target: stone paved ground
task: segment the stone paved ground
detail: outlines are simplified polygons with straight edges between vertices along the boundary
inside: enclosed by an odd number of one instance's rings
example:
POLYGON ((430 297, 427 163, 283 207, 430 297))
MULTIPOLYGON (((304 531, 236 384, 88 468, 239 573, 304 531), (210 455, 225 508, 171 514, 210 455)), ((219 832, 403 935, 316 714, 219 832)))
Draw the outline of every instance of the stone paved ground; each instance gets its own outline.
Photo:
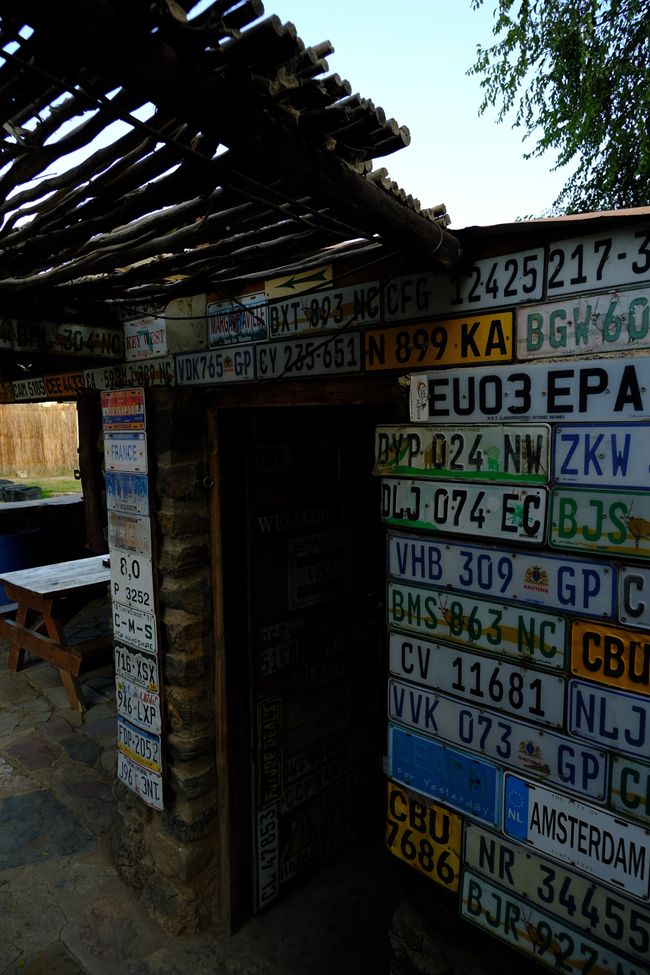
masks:
POLYGON ((18 674, 6 670, 7 645, 0 640, 0 975, 291 975, 380 975, 387 972, 388 891, 386 855, 376 846, 345 854, 265 915, 251 921, 231 939, 220 944, 209 935, 171 940, 150 919, 134 891, 124 885, 114 869, 110 853, 116 737, 114 681, 111 667, 96 668, 81 679, 88 709, 84 717, 71 711, 57 671, 44 661, 33 660, 18 674))

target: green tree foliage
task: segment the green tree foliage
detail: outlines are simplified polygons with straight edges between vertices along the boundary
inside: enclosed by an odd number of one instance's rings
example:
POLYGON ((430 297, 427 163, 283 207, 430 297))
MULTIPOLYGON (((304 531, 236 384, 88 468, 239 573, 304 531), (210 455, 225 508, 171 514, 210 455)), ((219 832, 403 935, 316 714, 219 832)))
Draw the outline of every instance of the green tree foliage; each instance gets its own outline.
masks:
MULTIPOLYGON (((479 111, 482 115, 491 106, 497 108, 499 122, 514 111, 513 125, 524 129, 524 139, 532 137, 537 143, 524 157, 540 156, 549 149, 558 155, 555 169, 572 162, 573 172, 554 204, 551 211, 572 213, 650 205, 650 0, 498 0, 493 31, 496 41, 489 47, 478 46, 476 62, 468 73, 480 76, 484 97, 479 111)), ((473 9, 480 7, 485 0, 471 0, 473 9)))

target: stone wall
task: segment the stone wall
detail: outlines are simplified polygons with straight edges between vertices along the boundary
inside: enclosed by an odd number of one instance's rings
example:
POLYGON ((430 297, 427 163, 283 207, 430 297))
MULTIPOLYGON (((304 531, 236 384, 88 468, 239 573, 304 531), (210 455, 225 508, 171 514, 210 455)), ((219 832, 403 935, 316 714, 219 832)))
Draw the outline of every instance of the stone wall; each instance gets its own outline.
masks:
POLYGON ((210 557, 210 488, 206 484, 208 468, 205 416, 192 392, 156 388, 148 405, 150 489, 153 520, 156 526, 159 598, 158 616, 163 695, 164 811, 153 810, 120 783, 116 781, 117 818, 113 841, 115 860, 125 881, 141 889, 143 898, 156 922, 175 935, 191 933, 212 925, 216 909, 216 824, 217 818, 215 748, 214 663, 210 557))

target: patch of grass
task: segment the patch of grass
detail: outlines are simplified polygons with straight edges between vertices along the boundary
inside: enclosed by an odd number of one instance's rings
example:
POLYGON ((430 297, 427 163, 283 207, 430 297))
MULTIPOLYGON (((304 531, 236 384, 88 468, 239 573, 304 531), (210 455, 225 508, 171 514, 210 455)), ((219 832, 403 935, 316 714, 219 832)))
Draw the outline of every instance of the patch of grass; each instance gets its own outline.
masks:
POLYGON ((52 476, 38 475, 27 477, 5 474, 7 475, 0 474, 0 477, 4 477, 17 484, 28 486, 39 486, 42 492, 42 496, 46 498, 57 495, 66 494, 81 494, 81 481, 75 479, 69 475, 52 476))

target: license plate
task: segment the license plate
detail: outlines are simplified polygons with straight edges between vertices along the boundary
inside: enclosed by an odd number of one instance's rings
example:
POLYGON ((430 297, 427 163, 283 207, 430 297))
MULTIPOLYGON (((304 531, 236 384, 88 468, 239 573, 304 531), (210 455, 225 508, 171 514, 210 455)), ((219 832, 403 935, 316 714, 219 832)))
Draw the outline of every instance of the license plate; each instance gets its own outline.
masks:
POLYGON ((169 386, 175 385, 175 377, 174 356, 169 356, 145 361, 134 361, 122 364, 117 364, 102 368, 84 371, 84 386, 89 389, 106 390, 132 387, 169 386))
POLYGON ((123 644, 115 643, 114 648, 115 670, 117 676, 130 681, 153 692, 160 691, 160 685, 157 658, 150 654, 142 653, 123 644))
POLYGON ((114 636, 116 640, 123 642, 136 649, 155 654, 157 649, 156 617, 151 613, 141 611, 122 604, 114 602, 112 606, 113 612, 113 624, 114 636))
POLYGON ((250 342, 267 338, 268 330, 266 319, 266 307, 264 292, 258 292, 240 296, 234 299, 207 302, 208 328, 208 340, 210 348, 250 342))
POLYGON ((154 600, 154 588, 152 564, 152 559, 122 550, 111 549, 111 594, 113 601, 137 610, 153 611, 155 605, 154 600))
POLYGON ((410 394, 410 420, 417 422, 445 423, 499 421, 558 421, 587 420, 591 422, 650 418, 650 358, 645 354, 631 358, 611 357, 559 363, 553 362, 509 366, 477 367, 423 373, 412 376, 410 394))
POLYGON ((437 883, 449 890, 456 891, 459 885, 461 837, 462 820, 460 816, 413 793, 403 787, 388 781, 386 845, 391 853, 437 883))
POLYGON ((513 357, 513 313, 498 312, 493 315, 484 315, 389 328, 364 331, 364 359, 366 372, 384 369, 414 369, 442 365, 452 365, 491 361, 510 362, 513 357))
POLYGON ((421 588, 389 582, 387 590, 387 621, 390 626, 424 635, 436 636, 445 641, 516 659, 523 665, 530 663, 550 669, 563 670, 566 662, 568 639, 568 623, 565 618, 514 605, 480 598, 445 589, 421 588))
POLYGON ((118 714, 137 726, 141 729, 151 732, 161 732, 161 722, 160 695, 156 693, 118 677, 116 681, 116 697, 118 714))
POLYGON ((571 672, 592 681, 650 696, 650 642, 645 633, 575 620, 572 625, 571 638, 571 672))
POLYGON ((595 942, 579 930, 570 927, 554 916, 538 909, 516 894, 500 889, 485 878, 464 869, 460 908, 461 917, 527 955, 537 963, 569 975, 583 975, 588 971, 596 975, 645 975, 642 966, 595 942))
POLYGON ((545 853, 553 859, 568 863, 582 872, 636 898, 648 900, 650 885, 650 857, 647 849, 650 833, 641 827, 622 820, 607 811, 581 802, 506 773, 504 791, 504 832, 517 841, 528 844, 536 852, 545 853))
POLYGON ((461 480, 515 481, 530 483, 546 483, 549 478, 550 427, 546 425, 486 425, 446 427, 426 426, 386 426, 376 427, 374 474, 443 479, 452 477, 461 480))
POLYGON ((455 650, 450 647, 411 637, 392 631, 389 635, 389 670, 392 675, 436 691, 491 708, 499 709, 528 721, 552 727, 562 727, 564 720, 564 679, 551 673, 500 661, 465 649, 455 650))
POLYGON ((151 520, 146 516, 135 514, 129 514, 108 510, 108 544, 110 550, 119 549, 144 556, 151 557, 152 552, 151 535, 151 520))
POLYGON ((102 426, 103 430, 145 430, 145 416, 144 389, 139 388, 125 390, 101 392, 102 426))
POLYGON ((650 469, 646 453, 650 428, 650 424, 639 422, 634 424, 613 423, 597 425, 579 424, 559 425, 555 428, 553 442, 553 478, 556 483, 579 485, 650 489, 650 469))
POLYGON ((255 377, 255 365, 254 346, 250 344, 224 349, 175 356, 177 385, 215 385, 224 383, 253 381, 255 377))
POLYGON ((459 274, 437 275, 434 296, 434 309, 441 314, 448 309, 481 308, 516 304, 522 301, 542 298, 544 283, 544 248, 537 248, 476 261, 466 273, 459 274))
POLYGON ((136 764, 128 758, 122 752, 118 752, 117 771, 117 777, 146 803, 150 806, 160 810, 164 809, 163 796, 162 776, 149 769, 136 764))
POLYGON ((646 228, 623 228, 608 234, 598 233, 578 238, 558 241, 549 245, 547 291, 549 297, 565 293, 577 293, 610 287, 618 289, 624 285, 643 281, 650 276, 650 231, 646 228))
POLYGON ((105 478, 107 509, 111 511, 122 512, 128 514, 149 515, 148 479, 145 475, 106 471, 105 478))
POLYGON ((649 316, 650 289, 622 292, 618 290, 607 293, 588 295, 519 308, 517 314, 517 358, 521 360, 566 356, 588 355, 620 351, 628 352, 650 347, 649 316))
POLYGON ((501 790, 502 772, 497 766, 456 749, 430 739, 410 733, 401 728, 389 725, 388 752, 388 774, 390 778, 467 815, 494 826, 498 826, 500 822, 501 790))
POLYGON ((159 773, 162 769, 161 762, 161 740, 160 736, 141 729, 137 727, 123 717, 118 715, 118 732, 117 749, 137 764, 159 773))
POLYGON ((612 772, 609 803, 611 808, 650 827, 650 765, 644 762, 637 761, 629 757, 614 755, 612 759, 612 772))
POLYGON ((271 379, 292 378, 316 375, 345 374, 359 373, 361 369, 361 349, 359 332, 342 335, 319 336, 310 339, 286 341, 257 344, 256 349, 257 377, 261 379, 271 379))
POLYGON ((301 335, 325 331, 339 330, 352 326, 364 326, 378 323, 380 319, 380 300, 381 288, 379 282, 375 281, 361 284, 292 296, 284 300, 269 302, 267 315, 270 339, 289 339, 301 335))
POLYGON ((475 484, 459 485, 456 481, 438 483, 421 480, 384 478, 381 484, 381 516, 385 523, 454 534, 475 536, 480 531, 492 538, 539 543, 544 542, 547 500, 546 488, 475 484))
POLYGON ((453 589, 538 605, 582 615, 610 618, 614 616, 616 574, 612 566, 602 563, 527 552, 509 552, 504 550, 446 542, 442 543, 404 534, 388 532, 388 574, 395 579, 423 584, 446 585, 453 589))
POLYGON ((621 566, 618 573, 619 579, 618 597, 619 601, 619 621, 644 629, 650 629, 650 568, 634 565, 629 566, 621 566))
POLYGON ((463 747, 469 751, 587 798, 603 801, 606 797, 607 775, 607 756, 595 747, 587 747, 560 734, 513 719, 500 712, 483 710, 389 678, 389 720, 440 740, 463 747))
POLYGON ((620 753, 646 757, 650 746, 650 699, 620 691, 572 680, 569 684, 569 733, 579 738, 585 738, 620 753))
POLYGON ((464 829, 463 862, 468 868, 523 898, 526 903, 525 917, 531 904, 548 911, 555 917, 565 918, 576 928, 587 932, 603 942, 646 961, 650 944, 650 912, 617 893, 612 895, 608 889, 558 863, 536 855, 477 824, 466 822, 464 829))
POLYGON ((137 473, 147 473, 147 455, 146 434, 137 432, 131 433, 122 433, 106 432, 104 438, 105 469, 109 471, 121 471, 137 473))
POLYGON ((634 492, 618 490, 605 491, 564 488, 556 488, 551 491, 551 521, 549 543, 557 548, 574 548, 638 558, 650 558, 650 492, 634 492))

